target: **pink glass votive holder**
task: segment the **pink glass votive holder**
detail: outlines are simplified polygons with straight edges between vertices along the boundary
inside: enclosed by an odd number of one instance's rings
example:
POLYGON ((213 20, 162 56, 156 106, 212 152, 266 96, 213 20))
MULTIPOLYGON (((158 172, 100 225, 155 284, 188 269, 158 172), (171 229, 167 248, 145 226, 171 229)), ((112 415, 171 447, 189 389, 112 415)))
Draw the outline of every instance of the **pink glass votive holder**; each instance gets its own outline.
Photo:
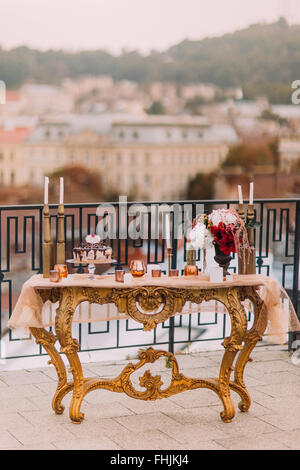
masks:
POLYGON ((124 270, 115 270, 115 281, 118 282, 124 282, 124 278, 125 272, 124 270))
POLYGON ((152 272, 152 277, 161 277, 161 269, 159 268, 154 268, 156 269, 152 269, 151 274, 152 272))
POLYGON ((179 270, 177 269, 170 269, 169 272, 169 277, 178 277, 179 275, 179 270))
POLYGON ((60 276, 60 272, 57 270, 50 270, 49 273, 49 281, 52 282, 59 282, 61 277, 60 276))

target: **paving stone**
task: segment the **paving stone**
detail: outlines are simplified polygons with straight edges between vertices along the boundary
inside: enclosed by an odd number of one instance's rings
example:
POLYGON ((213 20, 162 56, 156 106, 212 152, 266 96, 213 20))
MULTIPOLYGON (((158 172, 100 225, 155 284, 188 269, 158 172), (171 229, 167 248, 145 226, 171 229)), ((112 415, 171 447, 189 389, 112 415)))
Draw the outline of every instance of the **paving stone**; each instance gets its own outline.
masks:
POLYGON ((23 371, 9 371, 1 373, 1 379, 8 385, 18 385, 33 384, 45 382, 49 382, 51 380, 49 376, 46 376, 43 372, 37 371, 21 370, 23 371))
POLYGON ((274 397, 283 397, 287 398, 287 396, 299 394, 300 392, 300 381, 298 380, 297 382, 287 383, 277 383, 270 385, 266 385, 257 387, 257 390, 267 394, 274 397))
POLYGON ((226 430, 222 430, 218 429, 216 425, 195 424, 191 424, 181 425, 177 424, 165 431, 169 436, 181 443, 189 444, 194 445, 196 443, 215 440, 219 438, 221 439, 226 437, 226 430))
POLYGON ((299 450, 300 448, 300 429, 295 429, 297 430, 293 430, 287 431, 289 430, 280 431, 273 433, 272 434, 272 439, 278 441, 280 444, 285 445, 291 449, 295 450, 299 450))
POLYGON ((135 414, 130 410, 118 402, 110 403, 106 403, 104 407, 100 402, 98 405, 94 405, 86 404, 84 407, 82 404, 81 410, 86 416, 90 415, 94 416, 98 418, 109 418, 127 416, 135 414))
POLYGON ((25 385, 13 385, 9 386, 9 392, 8 394, 8 390, 0 388, 0 403, 3 399, 5 401, 7 396, 21 399, 27 397, 43 396, 44 395, 43 391, 36 386, 36 385, 27 384, 25 385))
POLYGON ((222 405, 220 400, 216 393, 210 390, 203 388, 198 388, 200 389, 190 391, 186 391, 177 395, 173 395, 170 399, 180 406, 184 408, 190 408, 197 407, 214 405, 218 404, 222 405))
POLYGON ((256 437, 250 436, 245 437, 232 439, 231 438, 223 439, 216 439, 216 442, 223 447, 228 450, 287 450, 290 448, 283 444, 272 438, 263 436, 256 437))
POLYGON ((122 448, 128 450, 162 450, 166 447, 169 449, 176 449, 179 443, 164 433, 156 429, 146 431, 142 432, 130 432, 126 431, 122 433, 113 433, 110 438, 115 442, 122 448))
MULTIPOLYGON (((10 412, 17 412, 33 410, 37 410, 38 408, 37 404, 33 402, 28 398, 24 398, 17 396, 7 396, 4 400, 0 400, 0 414, 10 412)), ((36 397, 39 398, 41 397, 36 397)))
POLYGON ((164 415, 165 414, 176 421, 180 424, 209 424, 213 423, 219 419, 220 410, 216 408, 212 407, 206 407, 187 409, 174 410, 172 406, 166 411, 164 411, 164 415))
POLYGON ((167 430, 174 426, 178 424, 176 421, 161 413, 148 414, 136 415, 124 417, 116 418, 115 417, 116 421, 131 431, 137 432, 137 433, 146 431, 156 429, 163 431, 167 430))
POLYGON ((17 450, 57 450, 57 447, 50 443, 41 443, 34 445, 35 444, 29 445, 25 445, 27 446, 22 445, 22 446, 16 449, 17 450))
POLYGON ((98 437, 100 438, 89 439, 82 437, 78 439, 71 439, 53 440, 53 444, 57 450, 116 450, 121 449, 114 442, 103 436, 98 437))
POLYGON ((274 432, 278 430, 275 426, 263 420, 263 418, 259 419, 259 418, 249 416, 247 413, 238 413, 232 421, 231 423, 225 423, 221 421, 215 423, 216 428, 225 432, 227 436, 233 437, 250 436, 254 433, 257 435, 274 432))
MULTIPOLYGON (((62 402, 66 407, 64 415, 55 415, 50 404, 57 385, 56 369, 52 367, 0 372, 0 449, 14 449, 18 450, 41 449, 134 449, 172 450, 207 449, 219 450, 226 449, 300 449, 300 390, 300 366, 292 364, 289 353, 281 347, 264 346, 255 348, 252 354, 254 362, 248 364, 245 370, 245 381, 253 403, 248 413, 238 411, 239 395, 232 391, 232 398, 237 411, 232 423, 223 423, 220 416, 224 404, 212 390, 199 389, 182 393, 162 400, 152 401, 135 400, 125 395, 100 389, 86 395, 82 407, 86 419, 78 426, 70 421, 68 407, 73 393, 68 394, 62 402)), ((219 367, 224 350, 177 356, 181 372, 186 376, 204 378, 218 375, 219 367)), ((129 361, 117 361, 102 363, 87 363, 83 365, 85 376, 116 376, 129 361)), ((165 385, 170 378, 170 370, 165 368, 164 358, 158 363, 148 364, 131 378, 135 386, 139 387, 138 378, 147 368, 155 375, 161 375, 165 385)), ((71 381, 73 375, 68 374, 71 381)))
POLYGON ((0 449, 2 450, 17 449, 22 447, 22 444, 13 436, 7 431, 5 430, 1 430, 0 433, 0 449))
POLYGON ((256 374, 260 374, 274 372, 283 372, 290 371, 294 370, 295 366, 294 366, 288 362, 283 360, 271 360, 267 361, 259 361, 253 362, 249 368, 253 374, 254 371, 256 374))
POLYGON ((171 408, 174 412, 174 413, 182 411, 182 407, 173 402, 169 399, 161 399, 154 401, 149 401, 139 400, 128 397, 122 404, 127 408, 133 412, 137 414, 151 413, 162 412, 167 413, 171 408))
POLYGON ((94 438, 99 435, 103 435, 109 438, 113 435, 118 433, 121 434, 128 433, 128 429, 123 426, 112 418, 104 418, 104 419, 94 416, 96 415, 88 414, 85 418, 80 425, 72 423, 68 416, 68 423, 63 425, 63 426, 67 428, 70 433, 73 434, 74 438, 79 438, 83 436, 86 438, 94 438))
POLYGON ((8 427, 8 432, 19 442, 24 445, 31 445, 34 443, 39 445, 45 443, 52 443, 55 441, 59 441, 63 442, 69 439, 73 439, 74 437, 66 428, 58 424, 54 425, 50 425, 47 421, 47 423, 40 424, 35 426, 30 424, 20 426, 16 426, 8 427))
POLYGON ((266 422, 270 424, 278 429, 282 430, 291 431, 296 429, 300 429, 300 422, 299 420, 300 416, 299 409, 297 413, 293 412, 288 414, 279 409, 280 410, 276 413, 268 414, 261 417, 261 420, 266 422))
POLYGON ((213 440, 211 441, 200 441, 191 443, 177 443, 177 446, 174 448, 173 446, 169 447, 168 444, 164 445, 164 450, 223 450, 224 452, 225 448, 222 445, 213 440))

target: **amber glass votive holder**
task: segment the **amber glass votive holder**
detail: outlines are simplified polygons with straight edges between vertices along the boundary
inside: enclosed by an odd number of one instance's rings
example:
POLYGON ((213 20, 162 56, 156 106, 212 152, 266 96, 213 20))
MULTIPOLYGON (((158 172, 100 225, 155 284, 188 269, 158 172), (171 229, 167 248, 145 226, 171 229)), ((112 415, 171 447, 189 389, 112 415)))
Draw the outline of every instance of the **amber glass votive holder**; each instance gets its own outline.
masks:
POLYGON ((153 277, 161 277, 161 269, 159 268, 155 268, 154 270, 153 268, 151 272, 152 276, 153 277))
POLYGON ((178 277, 179 275, 179 270, 177 269, 170 269, 169 272, 169 277, 178 277))
POLYGON ((50 270, 49 273, 49 281, 52 282, 59 282, 60 280, 60 273, 59 271, 55 269, 56 270, 50 270))
POLYGON ((124 282, 124 278, 125 272, 124 270, 115 270, 115 281, 118 282, 124 282))
POLYGON ((144 262, 142 261, 144 260, 132 260, 130 263, 130 272, 133 277, 140 277, 144 275, 146 271, 146 267, 144 262))
POLYGON ((56 264, 53 269, 59 271, 60 279, 65 278, 67 278, 68 274, 68 272, 67 265, 61 264, 56 264))

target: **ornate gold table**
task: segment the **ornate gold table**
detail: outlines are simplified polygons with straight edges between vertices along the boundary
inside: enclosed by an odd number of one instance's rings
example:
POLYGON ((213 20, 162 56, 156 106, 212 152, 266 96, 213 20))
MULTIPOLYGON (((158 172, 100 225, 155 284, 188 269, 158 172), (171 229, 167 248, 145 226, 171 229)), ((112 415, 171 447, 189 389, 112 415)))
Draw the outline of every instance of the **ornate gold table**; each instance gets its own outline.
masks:
POLYGON ((248 411, 251 401, 243 379, 244 370, 251 352, 264 333, 267 325, 266 308, 257 291, 257 286, 226 286, 218 288, 190 288, 157 286, 121 287, 116 288, 98 287, 66 286, 36 289, 43 301, 60 302, 56 312, 55 325, 56 336, 44 328, 30 328, 36 342, 44 347, 57 371, 58 379, 57 389, 52 400, 52 406, 55 413, 62 414, 64 410, 62 400, 68 392, 73 391, 69 412, 72 422, 79 423, 83 420, 84 416, 80 409, 84 396, 91 391, 100 388, 126 394, 131 397, 144 400, 153 400, 171 396, 187 390, 193 390, 199 388, 208 388, 217 393, 223 403, 222 420, 227 423, 233 419, 235 410, 230 391, 232 390, 240 395, 239 409, 244 412, 248 411), (81 364, 78 353, 79 347, 78 341, 72 337, 72 320, 76 307, 82 302, 101 304, 113 303, 122 312, 143 325, 146 332, 182 310, 183 305, 188 301, 196 304, 213 299, 219 301, 225 306, 231 319, 231 331, 229 336, 224 339, 223 345, 225 350, 221 363, 218 377, 205 379, 185 377, 179 370, 177 361, 173 354, 162 350, 155 350, 151 347, 140 351, 137 364, 130 363, 125 367, 119 376, 113 379, 84 378, 81 364), (163 384, 159 375, 153 376, 148 369, 139 380, 141 386, 145 391, 135 390, 130 375, 148 363, 153 363, 163 355, 172 366, 172 377, 170 385, 166 388, 160 388, 163 384), (247 298, 253 303, 254 321, 252 328, 247 331, 247 315, 242 303, 247 298), (74 381, 68 381, 65 365, 55 346, 57 339, 60 345, 60 352, 66 355, 74 381), (155 312, 160 306, 160 312, 155 312))

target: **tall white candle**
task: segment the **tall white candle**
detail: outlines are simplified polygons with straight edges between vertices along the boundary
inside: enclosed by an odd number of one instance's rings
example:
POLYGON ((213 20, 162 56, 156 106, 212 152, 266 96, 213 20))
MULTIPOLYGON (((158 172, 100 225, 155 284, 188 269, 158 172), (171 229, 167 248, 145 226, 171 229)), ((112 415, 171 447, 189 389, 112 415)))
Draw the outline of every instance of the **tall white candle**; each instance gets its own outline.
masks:
POLYGON ((253 204, 253 186, 254 186, 253 182, 250 182, 250 189, 249 200, 249 204, 253 204))
POLYGON ((243 204, 242 188, 241 185, 238 185, 238 192, 239 204, 243 204))
POLYGON ((47 205, 48 203, 48 192, 49 178, 47 177, 45 177, 44 188, 44 204, 47 205))
POLYGON ((59 204, 63 204, 64 198, 64 181, 63 177, 60 177, 60 187, 59 200, 59 204))
POLYGON ((170 214, 166 214, 166 244, 168 249, 172 248, 171 247, 171 241, 170 224, 170 214))

